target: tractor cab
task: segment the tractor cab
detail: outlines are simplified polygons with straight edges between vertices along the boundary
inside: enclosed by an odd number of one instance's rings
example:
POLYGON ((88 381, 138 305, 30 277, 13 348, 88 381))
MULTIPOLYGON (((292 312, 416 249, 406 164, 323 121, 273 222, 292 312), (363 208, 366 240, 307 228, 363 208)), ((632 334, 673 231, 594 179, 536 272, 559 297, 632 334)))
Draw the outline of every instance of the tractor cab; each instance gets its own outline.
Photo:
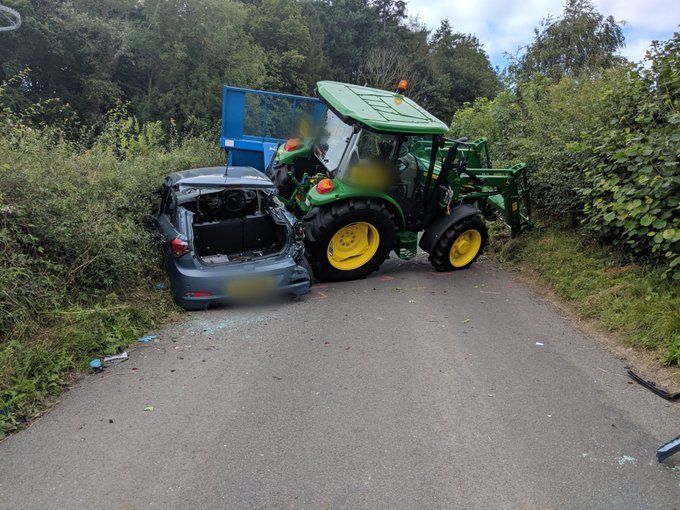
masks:
MULTIPOLYGON (((233 161, 244 157, 243 150, 254 148, 256 153, 248 156, 264 165, 267 174, 277 186, 279 200, 305 223, 306 250, 316 278, 320 280, 348 280, 364 277, 379 267, 392 250, 402 259, 414 258, 419 247, 429 254, 430 261, 437 270, 462 269, 472 264, 483 251, 488 235, 483 217, 502 216, 515 236, 530 225, 530 209, 524 163, 508 169, 493 169, 485 140, 447 139, 448 126, 406 96, 405 83, 395 92, 323 80, 317 84, 318 99, 285 96, 292 104, 291 112, 278 111, 276 118, 289 120, 287 132, 278 141, 270 135, 268 111, 276 98, 267 93, 225 87, 225 94, 265 94, 262 121, 253 123, 262 126, 260 146, 252 137, 238 139, 224 129, 232 124, 243 126, 254 121, 244 113, 223 118, 223 143, 233 161), (301 117, 296 111, 303 102, 310 114, 301 117)), ((231 103, 247 105, 247 97, 231 103)))
POLYGON ((422 147, 436 143, 436 138, 449 131, 447 126, 399 92, 393 93, 381 90, 333 82, 320 82, 316 92, 328 107, 314 150, 315 154, 329 171, 338 179, 350 185, 365 186, 387 190, 393 187, 399 188, 404 196, 411 196, 418 187, 421 174, 429 168, 429 160, 434 153, 423 154, 422 147), (336 168, 330 168, 325 161, 327 149, 342 156, 333 162, 336 168))
POLYGON ((328 109, 319 135, 314 145, 314 155, 321 163, 329 176, 347 184, 377 190, 388 191, 394 186, 401 185, 412 190, 417 174, 417 163, 413 155, 409 153, 409 138, 399 134, 377 132, 361 127, 357 124, 349 125, 330 109, 328 109))

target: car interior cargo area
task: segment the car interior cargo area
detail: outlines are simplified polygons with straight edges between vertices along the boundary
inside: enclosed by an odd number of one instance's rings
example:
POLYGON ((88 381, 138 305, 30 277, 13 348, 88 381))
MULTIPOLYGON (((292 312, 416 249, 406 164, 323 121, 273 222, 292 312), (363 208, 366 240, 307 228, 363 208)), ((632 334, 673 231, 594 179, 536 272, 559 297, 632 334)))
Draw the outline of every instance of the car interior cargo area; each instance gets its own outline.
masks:
POLYGON ((270 199, 265 193, 252 190, 240 190, 230 189, 226 190, 199 194, 194 201, 183 204, 184 208, 194 211, 194 221, 193 226, 195 251, 202 262, 207 265, 253 260, 280 252, 284 248, 286 237, 285 227, 275 223, 268 212, 265 202, 270 199))

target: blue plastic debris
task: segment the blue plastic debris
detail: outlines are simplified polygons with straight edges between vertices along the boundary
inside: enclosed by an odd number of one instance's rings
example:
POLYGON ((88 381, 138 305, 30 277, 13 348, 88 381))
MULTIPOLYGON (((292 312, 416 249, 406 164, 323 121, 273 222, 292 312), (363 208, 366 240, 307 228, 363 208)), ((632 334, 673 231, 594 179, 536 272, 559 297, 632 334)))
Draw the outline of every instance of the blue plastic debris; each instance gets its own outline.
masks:
POLYGON ((155 339, 159 336, 155 335, 149 335, 151 336, 142 337, 137 339, 137 342, 143 342, 145 343, 155 339))
POLYGON ((89 366, 93 369, 99 369, 102 367, 102 363, 100 359, 96 358, 98 359, 94 359, 89 362, 89 366))
POLYGON ((167 287, 166 286, 163 282, 158 282, 156 285, 156 289, 161 290, 163 290, 167 287))
POLYGON ((658 448, 657 453, 657 458, 659 462, 662 462, 668 458, 676 453, 680 453, 680 435, 674 439, 658 448))

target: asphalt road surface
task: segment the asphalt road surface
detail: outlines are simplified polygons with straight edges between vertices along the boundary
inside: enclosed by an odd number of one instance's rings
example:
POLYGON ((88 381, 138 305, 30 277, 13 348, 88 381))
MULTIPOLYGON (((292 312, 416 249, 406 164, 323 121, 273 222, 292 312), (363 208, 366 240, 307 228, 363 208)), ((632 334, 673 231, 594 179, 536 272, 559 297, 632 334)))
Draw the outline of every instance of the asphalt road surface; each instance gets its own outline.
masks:
POLYGON ((130 360, 84 380, 62 397, 59 405, 28 429, 0 443, 0 507, 45 509, 228 508, 443 508, 680 508, 680 458, 661 466, 655 459, 656 446, 680 434, 680 408, 627 381, 623 363, 576 329, 546 301, 487 262, 457 273, 433 274, 426 261, 388 261, 380 272, 363 281, 317 286, 312 294, 298 301, 257 309, 219 309, 189 314, 158 332, 159 343, 139 344, 130 349, 130 360))

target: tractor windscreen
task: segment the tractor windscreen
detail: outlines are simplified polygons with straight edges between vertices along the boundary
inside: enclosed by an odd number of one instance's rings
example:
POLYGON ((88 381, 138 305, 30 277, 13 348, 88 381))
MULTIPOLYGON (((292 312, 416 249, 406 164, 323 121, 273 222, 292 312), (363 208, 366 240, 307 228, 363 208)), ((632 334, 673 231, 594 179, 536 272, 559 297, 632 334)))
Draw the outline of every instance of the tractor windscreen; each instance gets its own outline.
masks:
POLYGON ((346 157, 346 164, 343 164, 336 174, 336 178, 353 186, 367 189, 384 191, 390 189, 395 183, 397 173, 396 168, 397 151, 400 140, 406 138, 391 134, 374 132, 364 128, 355 136, 350 144, 350 153, 346 157))
POLYGON ((314 147, 314 153, 319 160, 329 172, 335 172, 338 168, 346 150, 353 131, 352 127, 341 120, 341 119, 328 108, 325 113, 323 122, 314 147))

